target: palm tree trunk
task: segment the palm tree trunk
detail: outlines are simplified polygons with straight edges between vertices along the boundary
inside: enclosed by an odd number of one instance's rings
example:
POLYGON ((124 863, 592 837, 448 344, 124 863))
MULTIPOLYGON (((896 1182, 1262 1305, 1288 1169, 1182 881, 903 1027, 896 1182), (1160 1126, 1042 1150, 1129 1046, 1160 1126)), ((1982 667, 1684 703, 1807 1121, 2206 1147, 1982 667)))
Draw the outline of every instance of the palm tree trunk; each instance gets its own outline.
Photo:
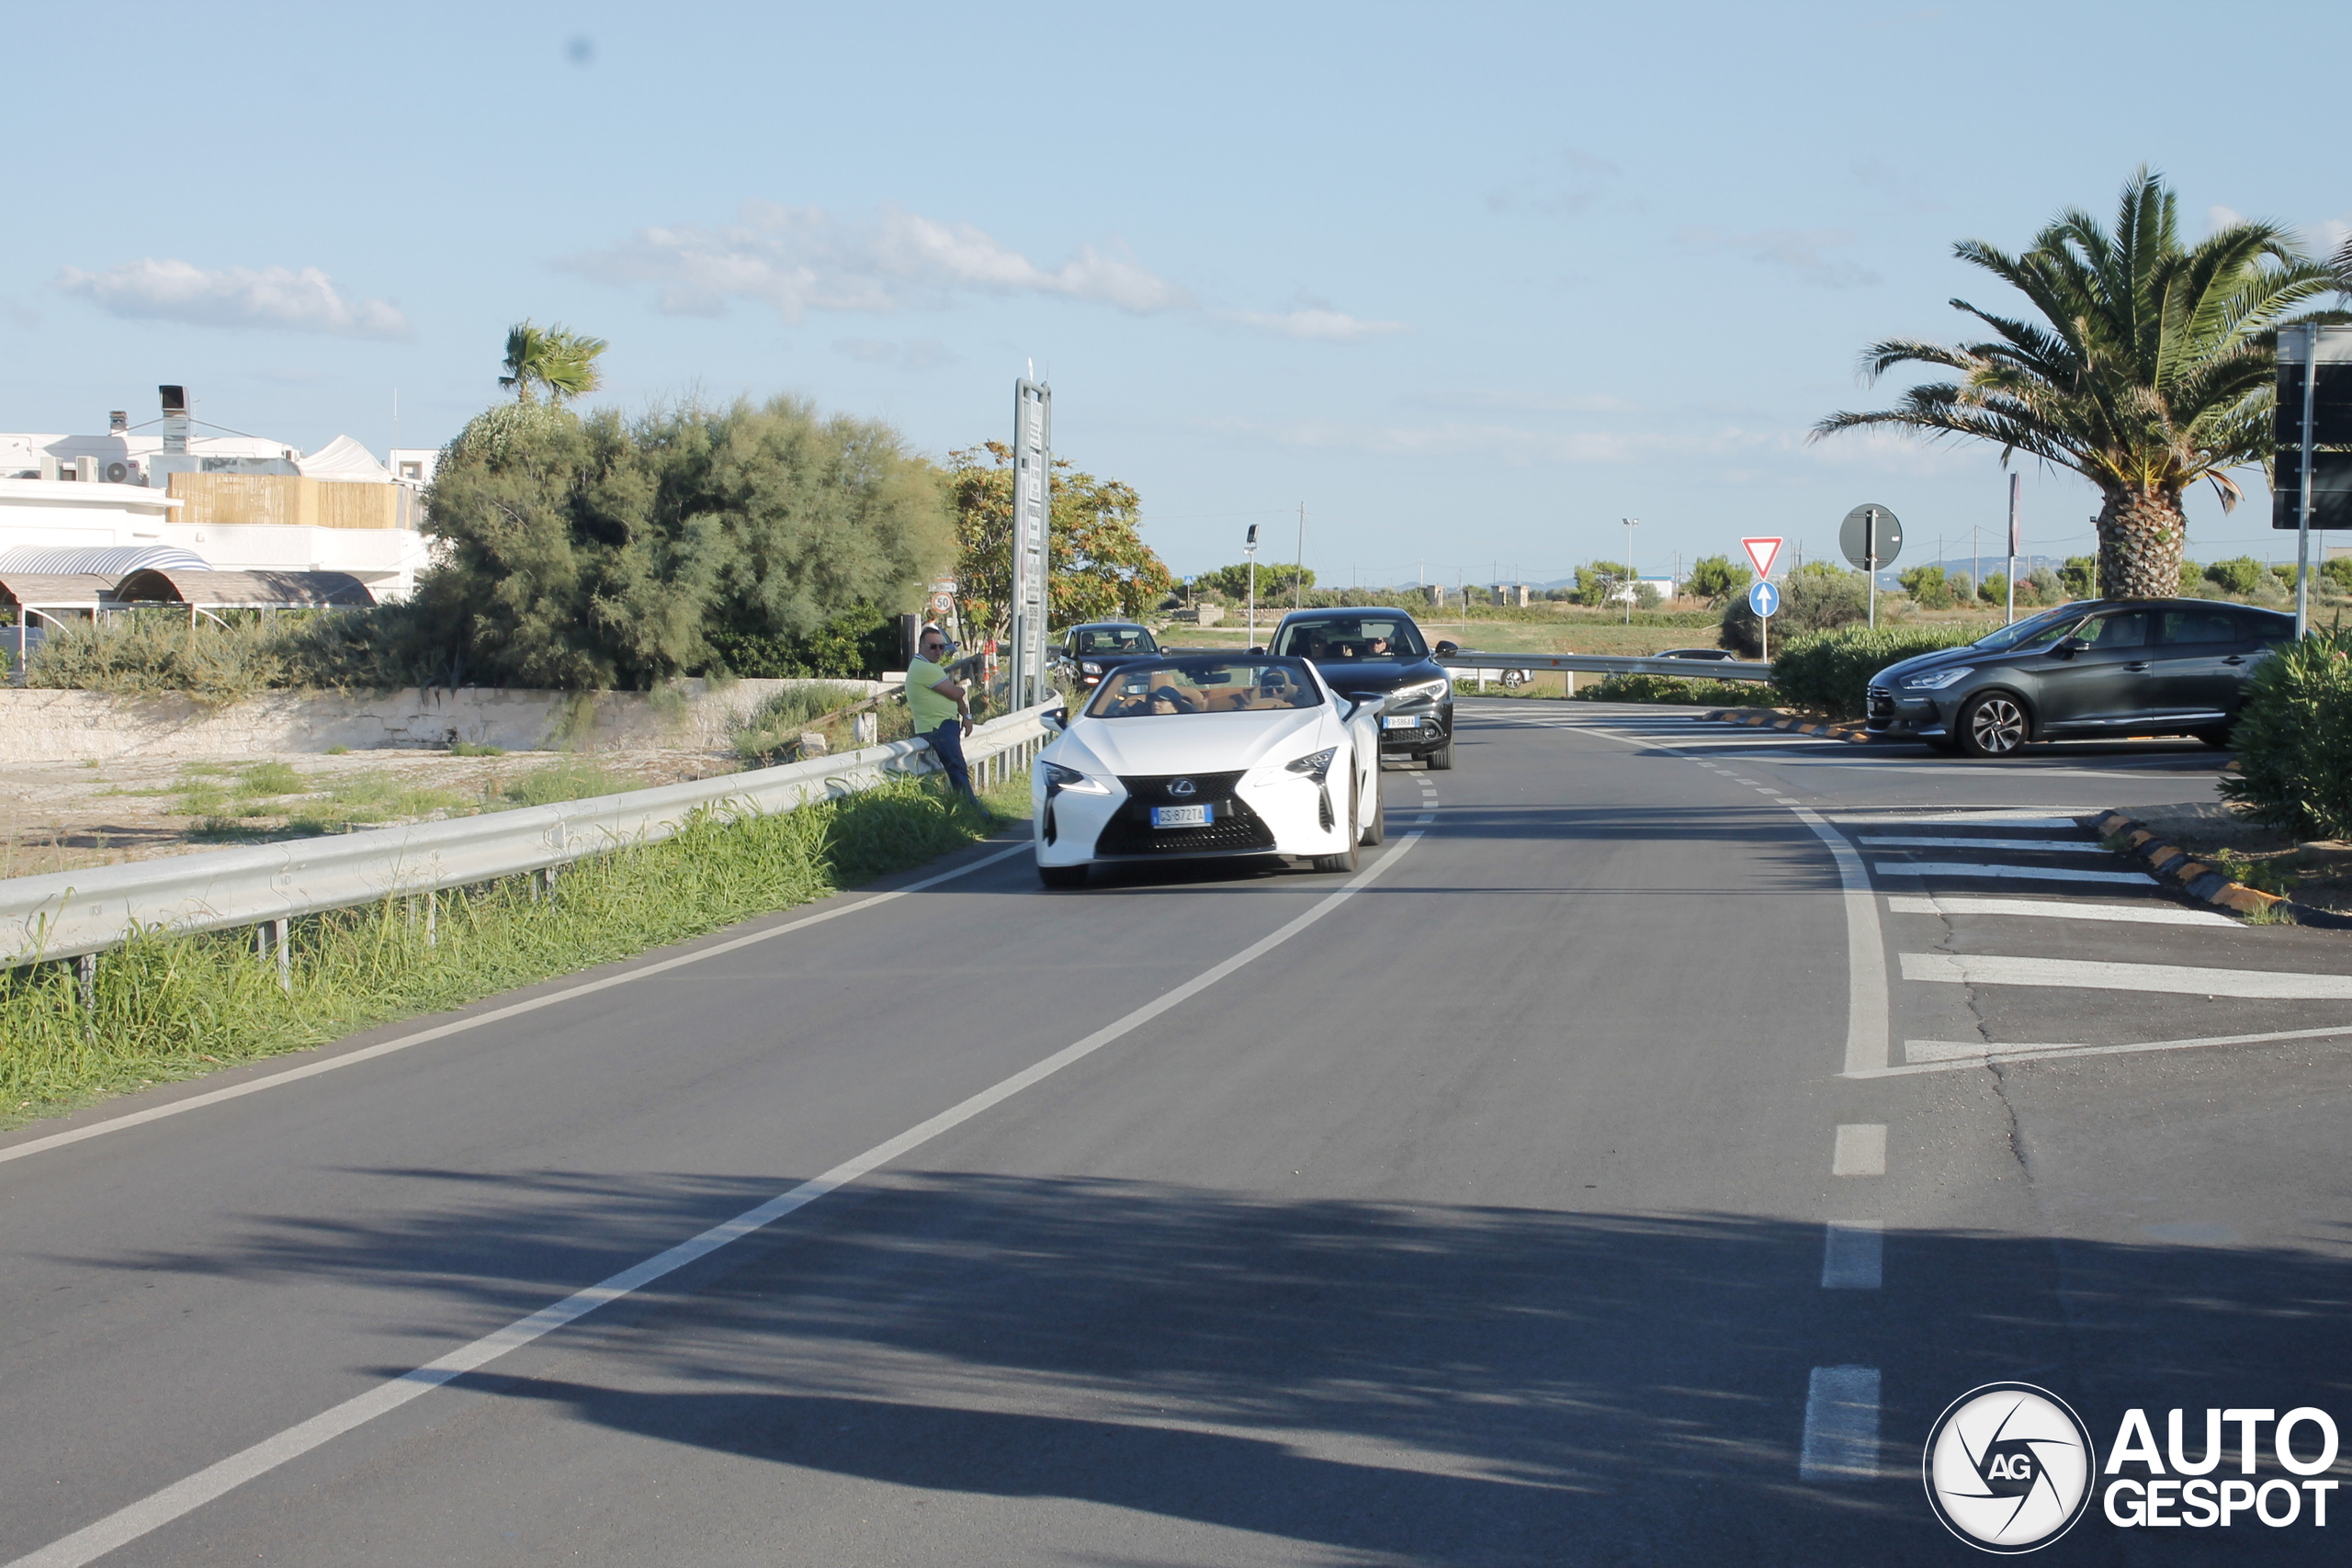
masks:
POLYGON ((2179 495, 2158 489, 2109 491, 2096 525, 2099 541, 2098 592, 2105 598, 2159 598, 2178 595, 2186 525, 2179 495))

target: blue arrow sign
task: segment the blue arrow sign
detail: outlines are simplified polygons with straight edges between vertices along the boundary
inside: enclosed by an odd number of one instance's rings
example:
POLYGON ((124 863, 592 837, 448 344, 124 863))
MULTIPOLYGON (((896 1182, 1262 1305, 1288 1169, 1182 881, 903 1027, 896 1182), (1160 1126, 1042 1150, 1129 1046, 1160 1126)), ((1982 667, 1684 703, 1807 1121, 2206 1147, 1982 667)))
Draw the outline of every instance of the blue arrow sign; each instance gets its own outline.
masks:
POLYGON ((1747 598, 1751 611, 1760 618, 1769 618, 1776 613, 1781 600, 1780 591, 1770 581, 1759 581, 1752 584, 1747 598))

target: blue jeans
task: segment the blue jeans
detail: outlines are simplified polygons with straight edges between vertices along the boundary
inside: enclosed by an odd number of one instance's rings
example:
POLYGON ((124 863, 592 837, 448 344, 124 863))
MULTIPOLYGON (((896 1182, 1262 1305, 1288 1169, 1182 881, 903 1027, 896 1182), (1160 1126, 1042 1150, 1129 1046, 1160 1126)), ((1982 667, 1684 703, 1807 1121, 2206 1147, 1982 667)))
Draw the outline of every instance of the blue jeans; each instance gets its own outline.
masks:
POLYGON ((950 719, 925 735, 955 790, 968 796, 974 795, 963 750, 960 719, 950 719))

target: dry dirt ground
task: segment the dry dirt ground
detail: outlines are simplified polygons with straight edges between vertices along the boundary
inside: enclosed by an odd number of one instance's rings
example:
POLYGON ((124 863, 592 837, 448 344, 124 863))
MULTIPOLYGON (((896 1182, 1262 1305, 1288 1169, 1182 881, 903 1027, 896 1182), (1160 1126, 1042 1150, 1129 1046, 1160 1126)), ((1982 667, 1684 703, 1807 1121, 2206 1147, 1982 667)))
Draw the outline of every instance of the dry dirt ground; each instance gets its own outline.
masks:
POLYGON ((446 818, 680 782, 739 771, 733 754, 647 749, 581 754, 517 752, 486 757, 423 750, 375 750, 345 754, 263 754, 209 761, 130 758, 95 763, 13 761, 0 764, 0 877, 23 876, 186 852, 189 850, 446 818))

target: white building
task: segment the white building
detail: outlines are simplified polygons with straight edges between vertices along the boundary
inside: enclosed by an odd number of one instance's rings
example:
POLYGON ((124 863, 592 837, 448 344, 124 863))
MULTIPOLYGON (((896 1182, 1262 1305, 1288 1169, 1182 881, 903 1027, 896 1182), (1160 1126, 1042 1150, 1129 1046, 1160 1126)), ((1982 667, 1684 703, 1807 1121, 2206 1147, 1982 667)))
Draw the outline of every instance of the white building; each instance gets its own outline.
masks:
POLYGON ((0 434, 0 559, 14 547, 177 547, 220 570, 326 570, 348 572, 365 581, 379 600, 404 598, 430 558, 429 543, 417 530, 417 497, 438 453, 405 449, 395 456, 404 471, 399 478, 347 435, 308 456, 288 445, 254 437, 196 434, 180 388, 166 388, 160 429, 132 432, 126 412, 115 412, 107 435, 0 434), (393 491, 352 491, 346 486, 390 486, 393 491))

